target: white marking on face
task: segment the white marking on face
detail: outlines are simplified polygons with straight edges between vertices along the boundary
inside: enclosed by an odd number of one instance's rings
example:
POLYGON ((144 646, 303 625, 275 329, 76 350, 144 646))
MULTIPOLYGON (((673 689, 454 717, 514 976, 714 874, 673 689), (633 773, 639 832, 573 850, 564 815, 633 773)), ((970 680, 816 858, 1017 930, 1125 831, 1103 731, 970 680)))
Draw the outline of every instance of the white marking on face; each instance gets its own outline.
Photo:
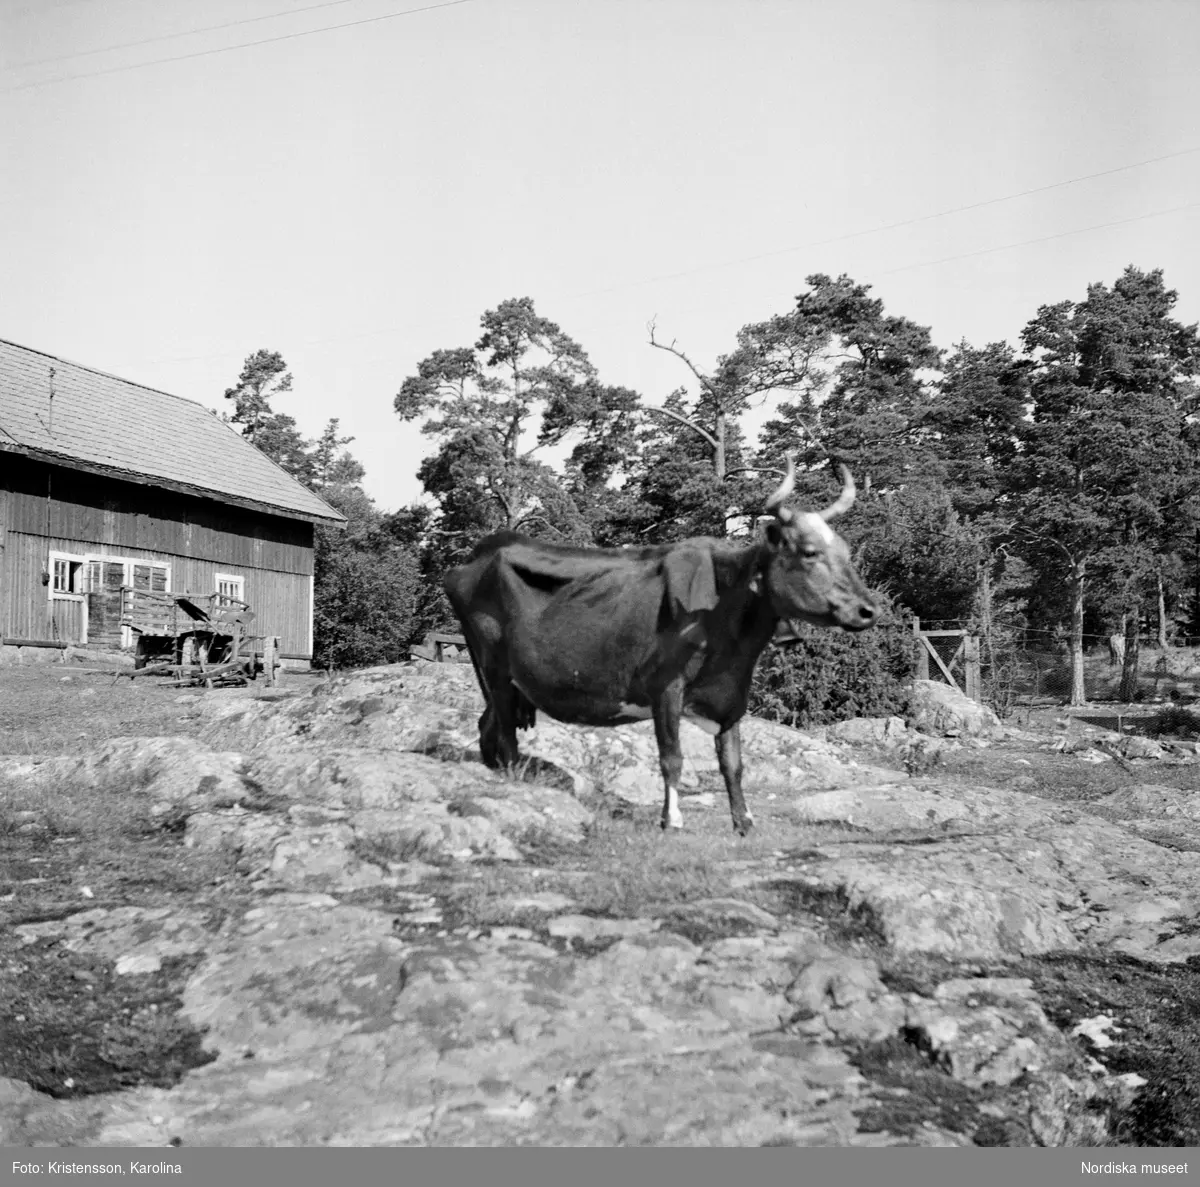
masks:
POLYGON ((697 726, 705 732, 714 737, 720 733, 720 726, 716 723, 704 717, 690 713, 684 713, 683 717, 697 726))
POLYGON ((802 514, 808 529, 812 532, 827 545, 832 543, 835 537, 834 533, 825 521, 816 513, 807 512, 802 514))

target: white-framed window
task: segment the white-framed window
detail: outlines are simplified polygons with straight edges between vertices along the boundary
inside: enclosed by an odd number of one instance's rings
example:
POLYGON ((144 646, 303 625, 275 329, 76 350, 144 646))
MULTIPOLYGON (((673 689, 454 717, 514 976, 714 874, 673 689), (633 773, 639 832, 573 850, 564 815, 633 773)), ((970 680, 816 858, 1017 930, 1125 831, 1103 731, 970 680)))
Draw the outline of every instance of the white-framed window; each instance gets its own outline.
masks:
POLYGON ((68 554, 51 552, 49 556, 50 588, 51 596, 82 596, 85 591, 86 571, 84 558, 68 554))
POLYGON ((243 575, 217 572, 215 576, 215 591, 223 601, 227 599, 234 599, 245 602, 245 579, 243 575))
POLYGON ((114 591, 124 586, 139 590, 166 592, 171 590, 171 568, 168 563, 139 558, 89 554, 86 558, 86 575, 84 581, 86 592, 114 591))

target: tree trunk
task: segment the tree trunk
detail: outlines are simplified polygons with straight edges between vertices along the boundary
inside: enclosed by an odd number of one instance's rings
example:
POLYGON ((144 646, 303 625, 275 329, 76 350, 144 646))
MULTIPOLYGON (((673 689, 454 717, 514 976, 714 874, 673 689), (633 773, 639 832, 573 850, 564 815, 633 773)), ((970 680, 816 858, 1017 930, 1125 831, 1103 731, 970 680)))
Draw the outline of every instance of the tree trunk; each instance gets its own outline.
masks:
POLYGON ((714 452, 714 472, 718 481, 723 481, 726 474, 726 415, 724 411, 718 410, 715 425, 715 432, 716 444, 714 452))
POLYGON ((1109 663, 1110 667, 1115 666, 1123 666, 1125 654, 1125 644, 1124 625, 1119 633, 1108 635, 1109 663))
POLYGON ((1126 646, 1125 641, 1128 619, 1128 613, 1124 613, 1121 618, 1118 632, 1109 636, 1110 666, 1119 666, 1123 668, 1125 660, 1126 646))
POLYGON ((1125 641, 1125 653, 1118 698, 1122 702, 1131 703, 1137 699, 1138 683, 1140 607, 1132 607, 1125 617, 1126 630, 1125 641))
POLYGON ((1161 572, 1156 574, 1157 586, 1158 641, 1159 649, 1165 654, 1168 648, 1167 620, 1166 616, 1164 584, 1161 572))
POLYGON ((1083 638, 1085 572, 1085 562, 1078 562, 1071 567, 1071 592, 1072 598, 1070 647, 1071 673, 1071 683, 1068 704, 1074 706, 1086 704, 1086 693, 1084 677, 1083 638))

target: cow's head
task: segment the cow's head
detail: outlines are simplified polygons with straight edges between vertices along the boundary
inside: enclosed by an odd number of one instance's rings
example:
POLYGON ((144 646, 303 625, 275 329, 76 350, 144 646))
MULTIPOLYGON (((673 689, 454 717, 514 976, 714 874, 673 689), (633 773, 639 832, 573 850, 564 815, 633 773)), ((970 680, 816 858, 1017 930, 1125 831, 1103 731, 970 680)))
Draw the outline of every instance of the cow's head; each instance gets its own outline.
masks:
POLYGON ((768 557, 763 572, 766 590, 774 610, 782 619, 794 619, 824 626, 837 626, 856 631, 872 626, 877 616, 877 605, 853 566, 847 543, 828 526, 829 521, 848 510, 855 498, 855 486, 849 471, 842 466, 843 490, 834 503, 821 512, 799 512, 785 505, 794 488, 794 463, 789 456, 786 478, 766 503, 766 511, 776 517, 766 527, 768 557))

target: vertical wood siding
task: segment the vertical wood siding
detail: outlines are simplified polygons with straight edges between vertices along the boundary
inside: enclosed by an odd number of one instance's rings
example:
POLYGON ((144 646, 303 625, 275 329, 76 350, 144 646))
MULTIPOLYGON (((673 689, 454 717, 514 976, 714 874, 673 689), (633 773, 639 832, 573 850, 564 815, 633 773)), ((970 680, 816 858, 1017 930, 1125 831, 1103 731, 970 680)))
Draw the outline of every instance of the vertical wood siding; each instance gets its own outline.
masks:
POLYGON ((9 578, 13 572, 13 560, 7 553, 7 531, 11 498, 9 492, 0 485, 0 638, 8 633, 11 598, 9 578))
POLYGON ((69 643, 82 643, 87 641, 84 625, 84 601, 77 599, 53 598, 50 603, 50 609, 52 636, 54 640, 69 643))
MULTIPOLYGON (((217 571, 245 577, 245 598, 256 615, 253 633, 279 635, 284 654, 311 655, 310 623, 313 526, 307 522, 283 519, 157 489, 37 464, 6 454, 0 467, 0 509, 4 514, 0 535, 0 633, 9 637, 53 641, 56 629, 47 587, 40 580, 50 552, 108 555, 170 564, 172 591, 207 594, 215 591, 217 571)), ((75 602, 73 611, 56 604, 59 631, 81 621, 82 603, 75 602)), ((94 633, 112 641, 106 614, 99 613, 94 633)))

